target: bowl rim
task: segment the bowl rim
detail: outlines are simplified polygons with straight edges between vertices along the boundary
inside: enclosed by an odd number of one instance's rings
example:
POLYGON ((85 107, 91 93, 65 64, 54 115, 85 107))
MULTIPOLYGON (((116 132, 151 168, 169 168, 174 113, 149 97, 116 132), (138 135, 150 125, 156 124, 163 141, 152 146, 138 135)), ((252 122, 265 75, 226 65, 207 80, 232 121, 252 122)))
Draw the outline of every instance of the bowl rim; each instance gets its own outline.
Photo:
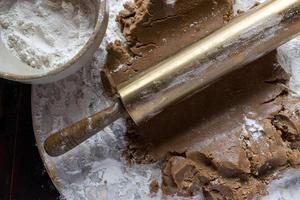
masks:
MULTIPOLYGON (((109 17, 109 9, 106 0, 94 0, 97 5, 97 14, 96 21, 93 33, 91 35, 85 44, 81 48, 79 52, 75 54, 75 56, 67 62, 66 63, 62 65, 52 69, 46 70, 38 74, 32 75, 23 75, 11 73, 4 72, 0 70, 0 78, 3 78, 8 79, 14 81, 18 81, 22 82, 38 80, 39 79, 57 75, 61 73, 76 64, 79 59, 94 45, 94 42, 97 37, 98 34, 101 34, 101 31, 106 31, 109 17)), ((103 40, 105 34, 103 34, 102 39, 101 37, 100 42, 103 40)))

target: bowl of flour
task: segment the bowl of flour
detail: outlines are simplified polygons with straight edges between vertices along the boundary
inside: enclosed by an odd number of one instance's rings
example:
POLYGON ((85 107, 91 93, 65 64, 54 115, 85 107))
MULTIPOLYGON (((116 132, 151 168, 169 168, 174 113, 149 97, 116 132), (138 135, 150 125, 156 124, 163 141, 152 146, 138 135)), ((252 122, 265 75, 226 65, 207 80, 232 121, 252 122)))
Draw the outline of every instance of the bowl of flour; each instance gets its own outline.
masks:
POLYGON ((0 77, 21 82, 34 84, 47 83, 59 80, 73 73, 91 61, 94 53, 98 48, 104 36, 107 27, 108 19, 108 9, 105 0, 0 0, 0 77))

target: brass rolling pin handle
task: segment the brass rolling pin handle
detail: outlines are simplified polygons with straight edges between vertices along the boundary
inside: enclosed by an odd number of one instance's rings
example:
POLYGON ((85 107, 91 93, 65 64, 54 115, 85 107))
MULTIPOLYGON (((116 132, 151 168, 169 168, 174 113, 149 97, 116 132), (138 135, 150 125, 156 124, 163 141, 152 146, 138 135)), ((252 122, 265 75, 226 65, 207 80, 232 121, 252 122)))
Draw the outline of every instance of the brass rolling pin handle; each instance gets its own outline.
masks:
POLYGON ((122 117, 126 117, 126 113, 120 103, 116 102, 111 106, 95 114, 88 118, 85 118, 77 122, 72 125, 61 130, 52 135, 47 138, 44 144, 45 151, 51 156, 55 157, 63 154, 77 146, 100 131, 113 122, 122 117))
POLYGON ((59 156, 72 149, 116 120, 120 118, 130 117, 137 125, 163 111, 168 106, 190 96, 204 88, 226 74, 258 58, 275 49, 284 43, 299 35, 300 31, 300 0, 270 0, 254 8, 248 12, 236 18, 226 25, 203 39, 179 51, 174 55, 136 76, 118 87, 119 100, 112 106, 88 118, 82 120, 48 137, 44 144, 46 152, 51 156, 59 156))

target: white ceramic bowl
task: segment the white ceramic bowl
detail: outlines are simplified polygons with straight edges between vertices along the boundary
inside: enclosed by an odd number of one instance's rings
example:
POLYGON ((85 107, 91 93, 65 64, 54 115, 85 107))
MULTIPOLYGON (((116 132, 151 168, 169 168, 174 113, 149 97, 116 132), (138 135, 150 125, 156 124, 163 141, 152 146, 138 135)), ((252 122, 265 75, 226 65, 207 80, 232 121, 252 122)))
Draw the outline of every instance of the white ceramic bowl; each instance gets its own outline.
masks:
POLYGON ((74 73, 87 63, 91 61, 94 53, 98 48, 105 34, 107 28, 109 15, 108 10, 108 6, 105 0, 95 0, 95 3, 99 10, 96 23, 95 24, 95 28, 93 33, 89 39, 79 52, 70 60, 65 64, 59 67, 52 69, 47 70, 43 69, 39 69, 33 68, 29 66, 21 61, 10 52, 5 46, 0 36, 0 77, 7 79, 24 83, 36 84, 40 84, 53 82, 64 78, 74 73))

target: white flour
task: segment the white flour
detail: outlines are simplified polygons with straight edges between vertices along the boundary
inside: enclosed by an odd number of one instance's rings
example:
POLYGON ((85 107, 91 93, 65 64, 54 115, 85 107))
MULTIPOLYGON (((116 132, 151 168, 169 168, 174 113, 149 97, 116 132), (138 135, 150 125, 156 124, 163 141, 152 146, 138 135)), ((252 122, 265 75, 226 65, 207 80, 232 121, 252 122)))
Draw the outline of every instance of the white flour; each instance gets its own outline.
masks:
POLYGON ((300 37, 298 37, 278 48, 278 60, 281 65, 291 76, 291 78, 289 84, 290 89, 293 91, 294 95, 299 96, 300 96, 300 47, 299 49, 300 43, 300 37))
POLYGON ((262 3, 266 0, 234 0, 234 7, 233 5, 234 14, 237 14, 239 9, 241 11, 246 11, 250 9, 252 7, 257 3, 262 3))
POLYGON ((262 134, 264 130, 262 126, 255 120, 249 118, 245 116, 244 118, 245 124, 243 126, 245 133, 249 133, 252 138, 257 141, 258 140, 262 137, 263 134, 262 134))
POLYGON ((89 37, 93 32, 96 18, 96 7, 92 0, 82 1, 77 0, 73 1, 69 0, 0 0, 0 26, 1 38, 7 47, 13 54, 32 67, 37 68, 55 68, 66 63, 77 54, 87 41, 89 37))

